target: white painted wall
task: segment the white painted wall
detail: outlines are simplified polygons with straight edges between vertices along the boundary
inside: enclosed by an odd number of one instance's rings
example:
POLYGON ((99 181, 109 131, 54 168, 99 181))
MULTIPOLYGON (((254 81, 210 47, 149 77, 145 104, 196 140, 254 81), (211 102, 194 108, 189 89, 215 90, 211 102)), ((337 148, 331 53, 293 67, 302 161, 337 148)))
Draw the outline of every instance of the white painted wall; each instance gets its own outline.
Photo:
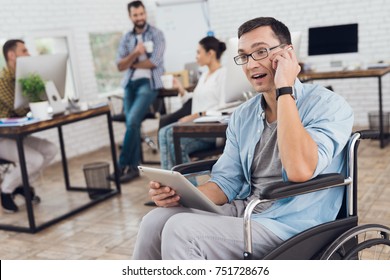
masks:
MULTIPOLYGON (((276 0, 270 1, 248 0, 209 0, 210 16, 212 28, 218 38, 225 39, 236 35, 237 27, 245 21, 257 16, 273 16, 285 23, 293 31, 303 31, 300 56, 302 61, 315 64, 334 59, 340 60, 340 56, 327 56, 307 57, 307 32, 309 27, 359 22, 359 53, 342 55, 341 59, 350 64, 370 63, 380 60, 390 61, 390 2, 383 0, 360 1, 350 0, 314 0, 310 1, 294 0, 276 0)), ((92 58, 89 42, 89 32, 125 31, 132 27, 127 14, 126 7, 129 0, 15 0, 11 1, 0 0, 0 38, 18 38, 23 37, 30 32, 58 29, 71 30, 74 40, 82 93, 85 100, 94 100, 98 98, 92 58)), ((371 79, 355 79, 320 81, 325 85, 331 84, 335 91, 343 95, 352 106, 355 112, 355 125, 364 126, 368 124, 367 112, 376 111, 378 102, 377 79, 371 79)), ((67 153, 69 157, 75 156, 107 145, 109 140, 106 134, 106 126, 104 117, 64 128, 65 139, 67 146, 67 153)), ((390 74, 383 79, 384 99, 384 109, 390 111, 390 74)), ((149 15, 149 22, 154 24, 156 16, 155 0, 145 0, 145 4, 149 15)), ((116 124, 114 128, 116 132, 116 141, 121 142, 123 133, 123 125, 116 124)), ((40 133, 40 135, 56 141, 57 137, 56 130, 40 133)), ((178 44, 180 44, 180 36, 178 36, 178 44)))

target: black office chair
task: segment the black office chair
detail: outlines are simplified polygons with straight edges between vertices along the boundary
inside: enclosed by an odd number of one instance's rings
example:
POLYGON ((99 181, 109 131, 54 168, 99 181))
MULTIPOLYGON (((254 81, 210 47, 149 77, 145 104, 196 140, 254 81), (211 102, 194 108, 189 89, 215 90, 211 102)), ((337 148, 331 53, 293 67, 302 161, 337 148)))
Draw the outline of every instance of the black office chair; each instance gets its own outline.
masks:
MULTIPOLYGON (((126 119, 123 108, 123 97, 118 95, 113 95, 108 97, 111 105, 111 116, 113 121, 118 122, 125 123, 126 119), (116 110, 113 104, 113 99, 120 100, 122 102, 120 111, 116 110)), ((163 98, 158 98, 158 96, 150 107, 149 112, 145 115, 143 120, 150 119, 159 119, 161 115, 165 115, 166 111, 165 104, 163 98)), ((155 142, 152 137, 145 134, 141 132, 141 163, 152 164, 159 164, 159 161, 145 161, 144 158, 142 146, 142 143, 145 143, 154 155, 158 152, 158 148, 155 142)))
MULTIPOLYGON (((263 189, 259 198, 250 202, 245 210, 243 227, 244 235, 244 242, 243 255, 244 259, 251 259, 253 255, 251 228, 251 216, 254 209, 259 203, 270 201, 335 187, 345 186, 344 201, 336 220, 310 228, 290 238, 267 254, 263 259, 282 259, 286 260, 295 259, 303 260, 312 259, 320 259, 324 260, 339 259, 345 260, 356 259, 390 259, 390 228, 379 224, 358 225, 357 206, 357 150, 360 139, 376 139, 380 136, 378 131, 361 131, 353 134, 348 144, 348 161, 347 176, 340 174, 323 174, 307 182, 301 183, 286 182, 268 187, 263 189)), ((204 175, 205 170, 210 170, 216 161, 211 160, 179 165, 172 169, 191 176, 200 173, 204 175)))

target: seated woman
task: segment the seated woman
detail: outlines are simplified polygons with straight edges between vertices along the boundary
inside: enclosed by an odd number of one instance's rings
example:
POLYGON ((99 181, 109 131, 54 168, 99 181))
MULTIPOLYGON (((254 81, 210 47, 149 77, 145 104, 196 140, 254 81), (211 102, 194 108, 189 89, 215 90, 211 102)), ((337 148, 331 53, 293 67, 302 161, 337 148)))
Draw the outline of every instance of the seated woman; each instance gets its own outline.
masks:
MULTIPOLYGON (((224 104, 224 87, 226 76, 226 69, 221 66, 220 60, 221 56, 226 49, 225 43, 220 41, 214 37, 206 37, 199 41, 196 58, 197 62, 200 66, 207 66, 207 71, 203 72, 193 92, 191 93, 187 92, 182 85, 176 78, 173 85, 178 88, 179 94, 183 99, 187 99, 192 98, 191 113, 179 119, 178 122, 189 122, 207 113, 207 111, 215 110, 224 104)), ((161 166, 164 169, 171 169, 175 164, 175 155, 173 143, 173 127, 175 122, 163 127, 159 129, 159 139, 161 166)), ((216 138, 182 138, 181 141, 183 162, 189 162, 189 154, 196 151, 211 149, 215 148, 216 142, 216 138)))

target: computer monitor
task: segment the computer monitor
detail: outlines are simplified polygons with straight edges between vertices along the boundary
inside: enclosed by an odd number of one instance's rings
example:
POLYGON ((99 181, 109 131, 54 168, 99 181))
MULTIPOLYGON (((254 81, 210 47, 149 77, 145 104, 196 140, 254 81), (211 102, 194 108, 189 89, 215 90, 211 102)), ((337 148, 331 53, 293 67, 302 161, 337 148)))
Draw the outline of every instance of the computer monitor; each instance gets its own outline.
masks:
POLYGON ((246 96, 248 92, 254 93, 255 91, 244 73, 241 66, 235 64, 233 59, 238 53, 238 38, 230 38, 227 43, 227 48, 225 54, 223 55, 224 59, 223 65, 226 67, 225 97, 225 102, 229 103, 241 100, 245 100, 246 96))
POLYGON ((291 32, 291 39, 294 50, 298 61, 300 61, 300 48, 301 44, 302 32, 298 31, 294 31, 296 32, 291 32))
POLYGON ((49 81, 53 82, 61 98, 64 98, 65 94, 66 75, 68 55, 69 54, 61 53, 56 54, 33 56, 18 57, 16 62, 15 85, 15 96, 14 107, 15 109, 25 107, 28 103, 27 99, 23 95, 21 86, 19 82, 19 78, 23 78, 32 73, 36 73, 40 75, 45 82, 49 81))
POLYGON ((308 41, 308 52, 309 56, 314 55, 336 54, 343 53, 349 53, 358 52, 358 24, 357 23, 353 24, 349 24, 331 26, 317 27, 309 28, 308 41))

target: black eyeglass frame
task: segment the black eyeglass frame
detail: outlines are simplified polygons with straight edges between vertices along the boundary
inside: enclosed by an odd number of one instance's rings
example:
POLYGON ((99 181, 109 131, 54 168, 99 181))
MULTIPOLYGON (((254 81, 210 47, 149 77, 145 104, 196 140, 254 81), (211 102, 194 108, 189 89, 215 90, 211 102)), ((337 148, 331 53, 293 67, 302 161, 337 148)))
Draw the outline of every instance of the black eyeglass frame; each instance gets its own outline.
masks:
POLYGON ((256 61, 262 60, 268 57, 270 52, 271 51, 279 47, 282 47, 286 45, 286 44, 283 43, 276 46, 268 48, 261 48, 249 54, 242 54, 238 55, 233 58, 235 63, 238 65, 244 65, 248 63, 249 61, 249 57, 253 57, 251 58, 256 61), (266 56, 259 58, 255 58, 253 55, 253 54, 258 52, 261 50, 265 50, 266 52, 266 56), (237 61, 240 57, 241 58, 245 56, 246 58, 246 62, 242 63, 238 63, 237 61))

